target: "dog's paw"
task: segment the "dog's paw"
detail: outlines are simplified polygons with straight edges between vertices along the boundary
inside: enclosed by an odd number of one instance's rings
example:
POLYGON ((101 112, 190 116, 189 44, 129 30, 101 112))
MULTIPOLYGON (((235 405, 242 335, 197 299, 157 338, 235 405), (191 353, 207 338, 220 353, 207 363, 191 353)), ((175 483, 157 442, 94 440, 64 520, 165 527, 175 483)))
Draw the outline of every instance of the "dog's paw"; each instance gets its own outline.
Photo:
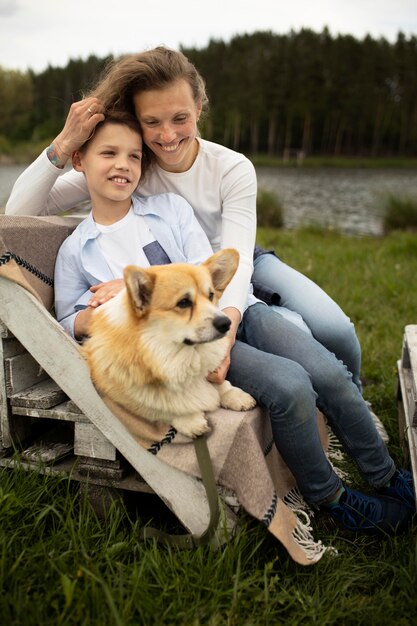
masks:
POLYGON ((174 420, 172 420, 172 424, 176 429, 179 432, 190 438, 194 438, 203 434, 210 431, 210 428, 206 419, 203 414, 198 415, 187 416, 174 418, 174 420))
POLYGON ((231 387, 220 395, 222 408, 230 409, 236 411, 248 411, 256 406, 256 401, 251 395, 236 387, 230 386, 231 387))

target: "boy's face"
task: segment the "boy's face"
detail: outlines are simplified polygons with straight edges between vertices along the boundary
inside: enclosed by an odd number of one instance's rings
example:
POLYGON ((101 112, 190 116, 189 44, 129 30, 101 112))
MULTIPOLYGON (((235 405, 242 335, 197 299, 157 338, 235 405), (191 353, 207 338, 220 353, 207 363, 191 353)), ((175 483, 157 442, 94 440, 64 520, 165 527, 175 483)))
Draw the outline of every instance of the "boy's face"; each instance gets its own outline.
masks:
POLYGON ((85 174, 93 206, 96 207, 115 202, 129 207, 131 196, 137 187, 141 175, 142 141, 140 135, 126 125, 113 123, 108 123, 99 128, 84 150, 73 155, 73 165, 75 169, 85 174))

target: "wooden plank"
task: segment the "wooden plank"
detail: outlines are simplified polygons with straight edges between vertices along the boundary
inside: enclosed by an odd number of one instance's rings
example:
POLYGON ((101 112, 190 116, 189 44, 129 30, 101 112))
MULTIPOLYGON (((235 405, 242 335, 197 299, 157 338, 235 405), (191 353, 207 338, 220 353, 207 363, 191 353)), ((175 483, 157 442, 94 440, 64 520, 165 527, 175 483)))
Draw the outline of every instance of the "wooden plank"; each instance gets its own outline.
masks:
POLYGON ((68 401, 68 411, 71 412, 79 414, 82 413, 78 407, 76 405, 70 398, 68 401))
POLYGON ((116 460, 116 448, 102 433, 93 423, 81 423, 75 423, 74 440, 74 452, 76 455, 94 458, 110 460, 112 461, 116 460))
POLYGON ((90 423, 90 421, 83 413, 75 413, 71 410, 68 407, 69 402, 67 401, 47 409, 42 409, 26 407, 13 406, 12 411, 13 415, 25 416, 30 417, 50 419, 64 421, 90 423))
POLYGON ((3 447, 10 447, 10 442, 11 438, 10 431, 10 426, 9 422, 10 414, 9 404, 7 398, 6 379, 4 361, 4 340, 0 337, 0 445, 3 447))
POLYGON ((66 333, 38 301, 22 287, 0 276, 0 317, 36 360, 91 421, 113 444, 175 514, 187 529, 199 536, 207 529, 210 518, 208 502, 204 487, 200 481, 165 463, 141 447, 127 429, 111 412, 103 402, 92 384, 87 365, 80 353, 77 345, 66 333))
POLYGON ((25 416, 39 418, 43 418, 63 421, 91 423, 90 421, 86 416, 81 413, 75 413, 68 409, 68 401, 48 409, 43 409, 23 407, 13 406, 12 411, 13 415, 25 416))
POLYGON ((116 460, 110 460, 80 456, 77 457, 79 461, 78 467, 87 465, 91 465, 95 468, 116 469, 124 469, 128 468, 132 469, 122 456, 118 455, 116 460))
POLYGON ((402 349, 401 362, 403 367, 409 369, 410 369, 410 362, 407 343, 406 342, 406 338, 404 333, 402 349))
MULTIPOLYGON (((408 325, 405 327, 404 340, 407 351, 410 375, 410 391, 408 396, 409 402, 409 406, 410 418, 414 426, 417 427, 417 325, 408 325)), ((403 358, 403 366, 406 367, 406 365, 403 358)))
POLYGON ((73 452, 73 444, 64 442, 44 442, 40 441, 33 444, 27 448, 24 449, 21 454, 21 458, 29 462, 51 463, 68 455, 73 452))
POLYGON ((46 371, 42 369, 38 362, 28 353, 24 353, 16 356, 5 359, 6 389, 8 397, 48 378, 46 371))
POLYGON ((19 354, 23 354, 26 350, 18 340, 14 338, 8 339, 2 339, 3 345, 3 358, 11 357, 19 354))
MULTIPOLYGON (((31 434, 31 425, 29 421, 20 417, 12 418, 8 397, 8 391, 6 369, 6 362, 5 355, 10 351, 7 346, 11 342, 16 342, 17 340, 10 338, 11 339, 0 338, 0 446, 6 449, 18 444, 26 439, 31 434)), ((10 332, 9 337, 14 337, 10 332)))
POLYGON ((73 480, 91 483, 103 486, 114 486, 120 489, 135 492, 152 494, 156 494, 149 485, 134 472, 132 472, 119 480, 105 478, 93 475, 83 474, 78 471, 78 458, 73 456, 66 457, 57 461, 52 465, 48 465, 37 462, 28 462, 14 456, 13 458, 7 457, 0 458, 0 467, 7 467, 11 468, 16 467, 28 471, 36 471, 41 474, 54 475, 64 475, 73 480))
POLYGON ((110 480, 120 480, 126 474, 127 468, 127 464, 122 466, 118 466, 117 461, 114 462, 114 465, 104 466, 91 462, 96 459, 89 459, 89 462, 78 463, 77 469, 78 473, 82 475, 87 475, 93 477, 102 478, 106 478, 110 480))
POLYGON ((417 430, 412 421, 412 416, 409 410, 409 404, 407 401, 407 391, 412 385, 410 370, 402 367, 402 361, 398 361, 397 365, 399 384, 399 392, 398 397, 400 420, 400 435, 401 439, 407 442, 412 473, 415 487, 417 484, 417 430))
POLYGON ((121 455, 113 461, 85 456, 78 456, 79 462, 77 466, 77 470, 80 475, 119 481, 128 473, 132 473, 132 468, 121 455))
POLYGON ((0 318, 0 339, 3 338, 9 338, 13 337, 13 335, 4 322, 0 318))
POLYGON ((63 402, 67 399, 66 395, 54 381, 48 378, 47 380, 43 381, 10 396, 10 403, 12 407, 18 406, 21 407, 47 409, 55 406, 63 402))
POLYGON ((402 380, 401 392, 400 397, 401 395, 402 402, 406 405, 407 415, 410 416, 411 424, 413 424, 414 406, 414 402, 411 371, 409 368, 404 368, 402 361, 398 361, 398 366, 400 378, 400 383, 402 380))

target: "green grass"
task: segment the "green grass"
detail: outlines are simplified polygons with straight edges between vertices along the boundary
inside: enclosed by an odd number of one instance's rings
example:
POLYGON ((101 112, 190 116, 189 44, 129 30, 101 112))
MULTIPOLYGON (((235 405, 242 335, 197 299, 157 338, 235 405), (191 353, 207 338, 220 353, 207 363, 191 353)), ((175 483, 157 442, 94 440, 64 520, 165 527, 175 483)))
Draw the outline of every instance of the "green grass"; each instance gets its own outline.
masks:
POLYGON ((417 229, 417 197, 397 196, 390 194, 385 198, 384 215, 384 231, 387 233, 395 230, 416 231, 417 229))
POLYGON ((23 142, 11 144, 5 137, 0 135, 0 164, 25 164, 30 163, 35 160, 40 153, 52 142, 53 138, 47 139, 37 142, 23 142))
POLYGON ((283 226, 283 207, 277 195, 271 191, 266 189, 258 188, 257 199, 257 220, 258 226, 280 228, 283 226))
MULTIPOLYGON (((295 564, 275 539, 259 524, 243 516, 241 530, 228 545, 215 553, 206 548, 184 551, 138 541, 141 519, 116 505, 105 523, 97 519, 86 501, 77 495, 77 486, 63 479, 26 474, 22 471, 0 470, 0 623, 5 626, 94 625, 102 626, 173 625, 201 626, 304 625, 332 625, 403 626, 414 623, 417 612, 417 527, 400 536, 382 541, 367 537, 351 537, 322 521, 313 522, 315 536, 338 549, 338 557, 327 555, 316 565, 307 568, 295 564)), ((404 324, 416 322, 417 300, 417 238, 410 233, 394 233, 382 239, 350 238, 318 230, 285 231, 260 228, 259 243, 274 247, 283 259, 316 281, 335 298, 354 321, 363 347, 363 376, 366 383, 365 394, 385 423, 391 438, 390 451, 397 462, 404 462, 398 435, 396 399, 396 361, 400 356, 404 324)))

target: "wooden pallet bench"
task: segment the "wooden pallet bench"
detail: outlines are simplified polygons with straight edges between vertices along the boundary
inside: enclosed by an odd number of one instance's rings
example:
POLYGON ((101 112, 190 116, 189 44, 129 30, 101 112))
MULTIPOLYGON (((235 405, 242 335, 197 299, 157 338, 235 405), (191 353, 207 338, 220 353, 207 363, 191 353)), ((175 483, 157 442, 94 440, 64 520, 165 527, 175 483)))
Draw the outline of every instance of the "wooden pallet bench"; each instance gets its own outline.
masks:
POLYGON ((78 481, 85 490, 96 493, 96 508, 100 509, 108 494, 133 493, 155 494, 174 515, 188 533, 179 537, 176 543, 184 547, 210 542, 214 545, 224 542, 236 524, 236 516, 231 505, 237 502, 233 494, 216 485, 213 466, 205 436, 194 440, 194 451, 201 479, 166 463, 139 444, 133 435, 108 407, 93 385, 88 367, 76 343, 63 329, 50 312, 53 302, 53 277, 56 254, 61 244, 80 221, 75 218, 6 216, 2 215, 0 223, 0 466, 15 467, 47 473, 62 473, 78 481))
POLYGON ((401 359, 397 362, 398 378, 398 394, 397 392, 400 436, 405 451, 409 459, 414 480, 414 484, 417 485, 417 325, 406 325, 404 332, 403 345, 401 359))
MULTIPOLYGON (((89 485, 91 493, 97 493, 93 486, 146 493, 154 493, 153 489, 144 481, 138 473, 117 451, 115 447, 91 422, 47 374, 6 327, 0 321, 0 466, 12 467, 17 464, 26 469, 34 469, 53 474, 65 473, 73 479, 89 485)), ((100 494, 104 497, 107 491, 103 489, 100 494)))
MULTIPOLYGON (((235 527, 237 519, 233 506, 237 502, 233 494, 219 490, 213 496, 213 477, 202 481, 166 464, 139 446, 127 430, 113 415, 102 401, 92 384, 87 367, 74 342, 36 299, 22 287, 0 276, 0 467, 16 467, 51 474, 64 474, 80 483, 81 488, 85 490, 98 513, 104 514, 110 503, 123 492, 156 494, 190 533, 174 538, 178 546, 187 547, 209 542, 214 546, 225 542, 235 527), (29 318, 34 326, 26 322, 29 318), (31 345, 29 352, 25 347, 31 345)), ((196 454, 207 454, 204 442, 200 441, 198 453, 196 440, 196 454)))

